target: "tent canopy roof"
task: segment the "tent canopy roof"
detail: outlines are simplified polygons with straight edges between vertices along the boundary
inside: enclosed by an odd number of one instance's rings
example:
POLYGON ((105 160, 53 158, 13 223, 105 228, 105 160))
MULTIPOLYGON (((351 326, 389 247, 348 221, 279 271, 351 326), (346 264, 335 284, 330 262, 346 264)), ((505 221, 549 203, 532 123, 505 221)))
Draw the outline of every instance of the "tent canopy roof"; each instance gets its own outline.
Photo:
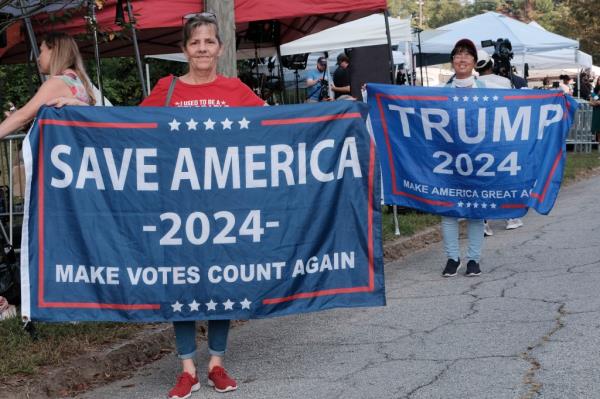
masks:
MULTIPOLYGON (((237 42, 238 48, 271 47, 273 43, 254 43, 245 39, 249 23, 255 21, 277 20, 280 25, 279 34, 279 42, 285 43, 315 32, 385 9, 387 5, 386 0, 299 0, 291 1, 269 0, 234 0, 237 42)), ((142 55, 179 52, 182 21, 182 15, 202 11, 201 0, 132 0, 133 11, 136 19, 137 35, 142 55)), ((36 33, 42 33, 46 30, 61 30, 73 35, 86 32, 83 10, 68 22, 51 25, 38 21, 33 21, 36 33)), ((117 0, 107 0, 102 10, 97 10, 97 22, 103 31, 121 31, 121 27, 115 24, 117 0)), ((133 52, 131 41, 126 37, 101 44, 100 52, 102 57, 123 56, 131 56, 133 52)), ((4 50, 0 49, 1 63, 23 62, 26 58, 25 36, 22 34, 17 43, 13 42, 4 50)), ((89 56, 93 55, 93 46, 91 41, 84 41, 79 45, 83 54, 89 56)), ((126 29, 124 35, 129 35, 126 29)))
POLYGON ((529 25, 495 12, 487 12, 460 21, 445 25, 437 29, 445 32, 422 42, 422 53, 428 53, 449 54, 457 41, 462 38, 470 38, 478 48, 481 48, 481 41, 501 38, 510 40, 515 55, 531 52, 537 52, 569 48, 578 48, 578 42, 573 40, 529 25))
MULTIPOLYGON (((382 14, 374 14, 327 29, 282 45, 281 50, 282 55, 305 53, 325 50, 386 44, 387 40, 385 25, 385 16, 382 14)), ((389 23, 391 39, 392 43, 396 44, 400 42, 410 42, 412 39, 411 33, 410 20, 402 20, 394 18, 389 18, 389 23)))

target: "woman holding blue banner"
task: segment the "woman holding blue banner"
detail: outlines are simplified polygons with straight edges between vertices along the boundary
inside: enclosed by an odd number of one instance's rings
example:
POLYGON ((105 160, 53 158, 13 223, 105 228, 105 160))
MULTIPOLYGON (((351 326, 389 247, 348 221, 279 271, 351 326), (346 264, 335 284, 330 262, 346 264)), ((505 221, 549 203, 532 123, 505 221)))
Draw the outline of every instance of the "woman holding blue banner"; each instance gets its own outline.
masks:
MULTIPOLYGON (((484 81, 477 80, 473 74, 473 70, 478 59, 476 46, 469 39, 461 39, 455 45, 451 53, 451 62, 456 75, 446 84, 447 87, 464 88, 483 88, 488 87, 484 81)), ((449 217, 442 217, 442 230, 444 245, 448 260, 446 265, 442 273, 444 277, 452 277, 457 275, 458 271, 461 267, 459 239, 459 226, 457 218, 449 217)), ((484 236, 484 223, 483 219, 468 219, 467 221, 469 242, 467 254, 468 261, 467 264, 466 276, 477 276, 481 274, 480 265, 479 266, 484 236)))
MULTIPOLYGON (((149 96, 142 102, 141 106, 177 106, 181 107, 226 106, 263 106, 264 102, 237 78, 228 78, 217 74, 217 61, 223 50, 215 15, 211 13, 186 15, 183 30, 182 49, 188 60, 189 72, 180 77, 169 76, 159 80, 149 96)), ((192 392, 200 388, 194 361, 196 354, 196 321, 180 321, 174 323, 177 351, 182 363, 182 371, 174 388, 169 392, 168 397, 172 399, 188 398, 192 392)), ((237 389, 237 382, 229 376, 223 367, 223 359, 226 349, 230 320, 208 320, 208 347, 210 358, 208 365, 208 384, 212 386, 220 393, 237 389)))

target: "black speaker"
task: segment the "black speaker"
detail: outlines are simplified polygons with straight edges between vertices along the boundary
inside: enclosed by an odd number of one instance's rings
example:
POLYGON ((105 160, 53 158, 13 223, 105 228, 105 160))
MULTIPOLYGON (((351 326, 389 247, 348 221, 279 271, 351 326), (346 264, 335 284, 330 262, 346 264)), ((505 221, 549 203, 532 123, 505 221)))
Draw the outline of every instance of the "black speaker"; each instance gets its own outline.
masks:
POLYGON ((246 40, 256 43, 278 43, 280 26, 279 21, 273 20, 266 20, 264 21, 255 21, 249 22, 246 32, 245 36, 246 40))
POLYGON ((346 52, 350 58, 350 69, 351 95, 357 98, 362 98, 361 88, 363 84, 368 82, 373 83, 391 83, 389 49, 387 45, 378 45, 374 46, 356 47, 346 52))
POLYGON ((282 66, 288 69, 295 70, 302 70, 306 69, 307 65, 307 61, 310 53, 305 53, 303 54, 297 54, 284 56, 281 58, 281 62, 282 66))

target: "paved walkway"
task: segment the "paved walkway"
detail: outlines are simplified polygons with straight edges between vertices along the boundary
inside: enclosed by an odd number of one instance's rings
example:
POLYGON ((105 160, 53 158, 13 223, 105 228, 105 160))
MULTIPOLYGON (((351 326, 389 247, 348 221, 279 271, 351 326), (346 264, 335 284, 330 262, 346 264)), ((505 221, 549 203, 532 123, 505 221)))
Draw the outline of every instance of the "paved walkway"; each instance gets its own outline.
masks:
MULTIPOLYGON (((496 235, 486 239, 481 277, 468 278, 461 275, 445 280, 440 274, 445 261, 440 243, 386 266, 387 306, 379 308, 347 309, 250 322, 231 331, 227 367, 241 387, 234 393, 218 394, 206 386, 205 375, 201 376, 202 388, 191 398, 278 398, 344 398, 494 398, 600 398, 600 176, 564 189, 551 216, 541 216, 532 211, 524 220, 525 227, 506 232, 501 221, 492 222, 496 235)), ((118 382, 85 394, 81 398, 163 398, 175 379, 178 362, 174 356, 167 357, 140 370, 132 379, 118 382)), ((200 364, 204 366, 206 357, 201 355, 200 364)))

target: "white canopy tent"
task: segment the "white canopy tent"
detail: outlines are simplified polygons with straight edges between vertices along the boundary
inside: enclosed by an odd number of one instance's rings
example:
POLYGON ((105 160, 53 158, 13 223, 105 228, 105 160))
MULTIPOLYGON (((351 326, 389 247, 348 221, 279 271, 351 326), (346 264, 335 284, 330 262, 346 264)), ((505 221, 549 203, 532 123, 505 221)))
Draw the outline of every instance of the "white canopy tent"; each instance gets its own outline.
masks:
MULTIPOLYGON (((382 14, 374 14, 369 16, 333 27, 285 44, 281 45, 281 54, 286 55, 315 52, 332 49, 338 49, 386 44, 387 38, 385 24, 385 16, 382 14)), ((412 40, 410 20, 404 20, 393 18, 388 18, 389 23, 391 42, 396 44, 402 42, 409 42, 412 40)))
MULTIPOLYGON (((577 49, 569 48, 536 53, 526 55, 525 60, 529 65, 530 70, 557 69, 591 68, 593 64, 591 55, 577 49)), ((548 31, 535 21, 531 21, 528 25, 547 32, 548 31)))
POLYGON ((578 41, 570 39, 519 21, 495 12, 488 12, 443 26, 436 30, 444 32, 433 37, 421 41, 421 52, 428 54, 450 54, 455 43, 462 38, 470 38, 477 47, 481 49, 481 42, 487 40, 494 40, 501 38, 510 40, 515 56, 513 60, 515 64, 524 64, 530 54, 550 51, 567 49, 571 51, 573 60, 575 60, 577 50, 579 46, 578 41))

